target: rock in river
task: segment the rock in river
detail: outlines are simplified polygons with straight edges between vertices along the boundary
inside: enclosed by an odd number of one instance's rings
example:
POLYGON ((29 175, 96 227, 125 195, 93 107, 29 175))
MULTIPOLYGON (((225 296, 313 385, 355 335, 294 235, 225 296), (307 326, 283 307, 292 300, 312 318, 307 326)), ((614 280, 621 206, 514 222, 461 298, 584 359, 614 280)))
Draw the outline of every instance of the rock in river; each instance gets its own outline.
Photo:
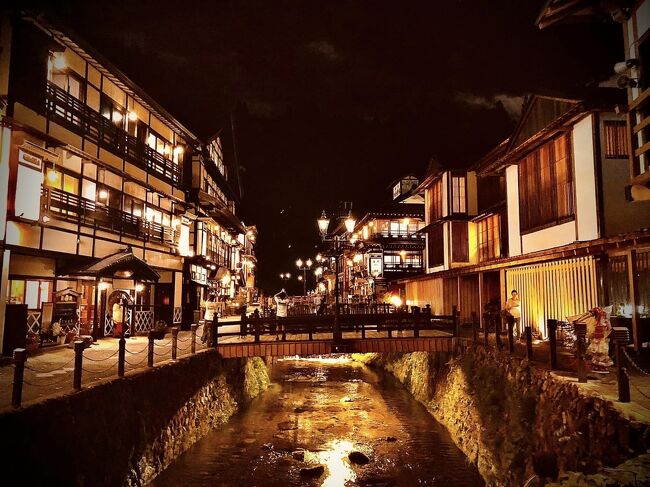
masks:
POLYGON ((304 478, 318 478, 323 474, 325 469, 323 465, 318 465, 311 467, 304 467, 300 469, 300 476, 304 478))
POLYGON ((353 452, 349 453, 348 457, 351 462, 355 464, 362 465, 368 464, 370 460, 369 459, 364 453, 357 451, 351 451, 353 452))

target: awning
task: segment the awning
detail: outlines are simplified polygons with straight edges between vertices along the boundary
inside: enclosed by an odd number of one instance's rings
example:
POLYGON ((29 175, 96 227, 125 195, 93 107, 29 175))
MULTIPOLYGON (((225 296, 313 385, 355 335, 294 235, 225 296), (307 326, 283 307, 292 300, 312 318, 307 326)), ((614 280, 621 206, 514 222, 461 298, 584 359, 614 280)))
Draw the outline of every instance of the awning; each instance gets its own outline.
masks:
POLYGON ((79 269, 65 274, 72 276, 86 276, 93 277, 97 279, 102 278, 132 279, 138 281, 156 282, 160 277, 158 273, 145 262, 134 255, 131 249, 127 248, 125 250, 109 255, 79 269))

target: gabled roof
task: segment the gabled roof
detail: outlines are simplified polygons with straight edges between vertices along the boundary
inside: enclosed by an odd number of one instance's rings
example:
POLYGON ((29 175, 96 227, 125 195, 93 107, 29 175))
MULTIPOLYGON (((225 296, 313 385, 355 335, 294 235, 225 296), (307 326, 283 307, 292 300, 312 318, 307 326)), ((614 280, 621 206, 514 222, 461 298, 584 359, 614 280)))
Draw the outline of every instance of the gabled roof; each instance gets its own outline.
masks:
POLYGON ((145 262, 133 254, 130 247, 119 252, 109 255, 79 269, 69 274, 79 276, 89 276, 97 278, 122 278, 131 279, 139 281, 158 281, 160 275, 145 262))
MULTIPOLYGON (((546 0, 546 1, 535 22, 535 24, 541 29, 560 23, 573 23, 600 20, 606 20, 609 16, 607 10, 604 8, 606 3, 599 0, 546 0)), ((621 4, 630 4, 633 2, 627 1, 620 1, 621 4)))

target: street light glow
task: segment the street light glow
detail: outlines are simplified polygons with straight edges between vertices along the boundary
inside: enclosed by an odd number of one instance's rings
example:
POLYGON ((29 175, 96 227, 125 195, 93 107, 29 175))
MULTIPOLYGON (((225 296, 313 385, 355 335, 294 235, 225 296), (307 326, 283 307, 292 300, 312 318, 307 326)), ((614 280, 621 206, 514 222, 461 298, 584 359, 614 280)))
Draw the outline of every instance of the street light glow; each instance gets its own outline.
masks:
POLYGON ((320 233, 325 234, 326 233, 329 226, 330 221, 328 217, 326 215, 324 210, 323 210, 321 215, 318 219, 317 221, 320 233))
POLYGON ((296 262, 296 266, 299 268, 303 266, 303 262, 302 259, 298 259, 296 262))
POLYGON ((310 259, 308 259, 305 264, 309 268, 313 265, 313 261, 310 259))
POLYGON ((354 232, 353 231, 356 224, 356 220, 350 215, 346 218, 345 222, 345 226, 348 233, 354 232))

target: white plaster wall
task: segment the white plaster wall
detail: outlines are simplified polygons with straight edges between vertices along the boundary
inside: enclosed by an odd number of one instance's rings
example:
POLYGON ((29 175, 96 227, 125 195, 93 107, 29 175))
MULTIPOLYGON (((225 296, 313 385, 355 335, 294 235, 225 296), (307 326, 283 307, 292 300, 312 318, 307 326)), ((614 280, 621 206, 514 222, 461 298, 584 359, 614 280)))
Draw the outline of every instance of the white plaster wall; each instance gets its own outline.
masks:
POLYGON ((637 31, 638 39, 642 37, 650 27, 650 2, 646 1, 641 3, 636 12, 637 27, 637 31))
POLYGON ((557 225, 521 236, 522 250, 523 254, 543 250, 544 250, 572 243, 576 240, 575 225, 574 220, 560 225, 557 225))
POLYGON ((522 253, 520 232, 519 209, 518 178, 518 167, 514 165, 506 167, 506 190, 507 212, 508 238, 509 255, 512 256, 520 255, 522 253))
POLYGON ((597 183, 596 182, 593 131, 593 114, 574 124, 572 135, 572 141, 574 172, 575 198, 577 240, 585 241, 599 238, 598 225, 598 216, 596 194, 597 183))

